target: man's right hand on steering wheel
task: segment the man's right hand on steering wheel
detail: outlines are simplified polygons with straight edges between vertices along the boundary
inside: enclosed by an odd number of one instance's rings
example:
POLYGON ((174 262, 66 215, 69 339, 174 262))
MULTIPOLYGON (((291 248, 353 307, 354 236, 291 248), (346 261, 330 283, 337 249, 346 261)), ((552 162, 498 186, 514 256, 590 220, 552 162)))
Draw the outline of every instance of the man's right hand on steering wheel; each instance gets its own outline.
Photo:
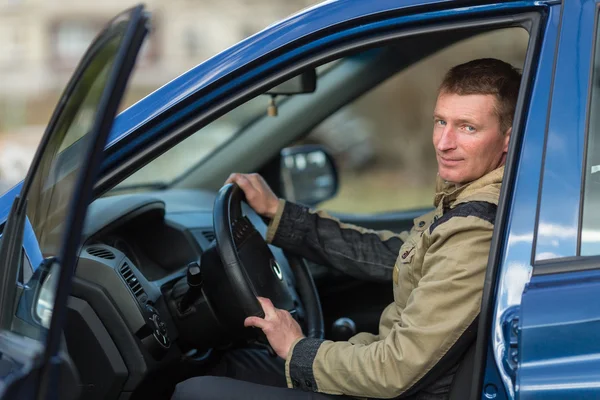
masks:
POLYGON ((236 183, 244 192, 248 205, 258 214, 264 217, 272 219, 276 213, 279 205, 279 200, 264 179, 258 174, 254 173, 248 174, 232 173, 225 182, 225 184, 236 183))

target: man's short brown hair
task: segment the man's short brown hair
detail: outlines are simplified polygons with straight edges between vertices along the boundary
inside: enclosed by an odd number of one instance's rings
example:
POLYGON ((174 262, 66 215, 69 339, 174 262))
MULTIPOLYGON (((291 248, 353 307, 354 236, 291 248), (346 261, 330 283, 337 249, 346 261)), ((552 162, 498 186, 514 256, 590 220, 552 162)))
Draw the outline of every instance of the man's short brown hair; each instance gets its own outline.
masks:
POLYGON ((496 96, 496 111, 499 118, 502 132, 506 133, 512 126, 518 95, 521 78, 521 72, 508 63, 492 58, 485 58, 471 61, 455 66, 447 72, 439 89, 439 93, 444 93, 462 95, 471 95, 476 94, 496 96))

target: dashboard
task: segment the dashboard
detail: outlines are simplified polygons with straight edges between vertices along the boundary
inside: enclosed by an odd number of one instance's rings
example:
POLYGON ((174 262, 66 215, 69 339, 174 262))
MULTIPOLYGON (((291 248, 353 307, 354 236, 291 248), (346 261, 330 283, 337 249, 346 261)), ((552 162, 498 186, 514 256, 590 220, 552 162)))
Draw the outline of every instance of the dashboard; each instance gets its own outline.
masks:
MULTIPOLYGON (((189 264, 204 259, 203 255, 214 248, 213 207, 216 193, 193 190, 172 190, 174 191, 120 195, 97 199, 89 206, 69 307, 70 318, 65 330, 69 351, 80 373, 82 384, 96 388, 86 398, 117 398, 124 393, 129 393, 154 374, 178 362, 187 354, 204 354, 214 347, 228 344, 232 339, 219 320, 214 304, 203 293, 188 311, 183 312, 178 309, 178 302, 189 289, 186 278, 189 264)), ((285 256, 280 249, 269 246, 285 277, 285 282, 295 294, 295 280, 285 256)), ((263 220, 244 204, 244 212, 260 234, 265 238, 267 227, 263 220)))

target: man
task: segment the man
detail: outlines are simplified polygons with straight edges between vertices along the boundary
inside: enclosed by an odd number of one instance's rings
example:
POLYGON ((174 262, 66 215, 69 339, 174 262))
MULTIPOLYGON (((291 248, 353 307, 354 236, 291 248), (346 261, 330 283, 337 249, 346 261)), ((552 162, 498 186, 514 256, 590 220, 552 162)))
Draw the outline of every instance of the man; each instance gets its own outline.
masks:
POLYGON ((210 374, 230 377, 200 377, 178 384, 174 399, 229 398, 336 398, 340 395, 378 398, 447 399, 451 382, 466 341, 472 341, 480 306, 485 273, 504 168, 509 143, 521 76, 519 72, 507 63, 493 59, 480 59, 456 66, 447 73, 440 87, 433 117, 433 140, 438 166, 437 188, 434 200, 435 210, 416 219, 412 231, 399 234, 371 231, 341 223, 325 214, 277 198, 262 178, 255 174, 233 174, 226 182, 236 182, 243 190, 249 204, 257 213, 270 219, 267 241, 316 262, 332 266, 355 276, 393 281, 394 302, 382 312, 378 334, 360 333, 343 343, 304 337, 299 326, 287 311, 275 309, 269 299, 259 298, 266 318, 248 317, 244 326, 261 328, 279 359, 238 352, 212 370, 210 374))

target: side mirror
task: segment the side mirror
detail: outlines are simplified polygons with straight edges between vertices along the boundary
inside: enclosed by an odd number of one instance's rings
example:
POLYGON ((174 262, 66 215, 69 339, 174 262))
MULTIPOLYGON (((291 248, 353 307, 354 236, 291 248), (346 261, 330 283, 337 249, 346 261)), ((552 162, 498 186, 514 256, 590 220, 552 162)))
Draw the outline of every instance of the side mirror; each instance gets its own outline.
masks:
POLYGON ((43 340, 42 332, 49 328, 55 301, 55 297, 59 275, 60 265, 55 257, 48 257, 43 260, 26 282, 18 285, 21 289, 16 310, 16 316, 20 319, 19 328, 20 332, 25 334, 31 338, 35 338, 39 340, 43 340), (39 329, 40 326, 46 329, 39 329))
POLYGON ((57 263, 55 258, 44 260, 44 265, 37 269, 45 272, 41 276, 41 282, 35 300, 35 317, 42 326, 49 330, 55 301, 55 297, 59 276, 59 264, 57 263))
POLYGON ((313 93, 316 89, 316 84, 317 78, 315 69, 309 69, 294 77, 272 88, 265 93, 272 96, 279 95, 291 95, 298 94, 313 93))
POLYGON ((338 189, 338 183, 337 170, 332 156, 328 154, 322 146, 318 145, 302 145, 288 148, 284 148, 281 152, 281 187, 285 199, 307 205, 312 206, 334 197, 338 189))

